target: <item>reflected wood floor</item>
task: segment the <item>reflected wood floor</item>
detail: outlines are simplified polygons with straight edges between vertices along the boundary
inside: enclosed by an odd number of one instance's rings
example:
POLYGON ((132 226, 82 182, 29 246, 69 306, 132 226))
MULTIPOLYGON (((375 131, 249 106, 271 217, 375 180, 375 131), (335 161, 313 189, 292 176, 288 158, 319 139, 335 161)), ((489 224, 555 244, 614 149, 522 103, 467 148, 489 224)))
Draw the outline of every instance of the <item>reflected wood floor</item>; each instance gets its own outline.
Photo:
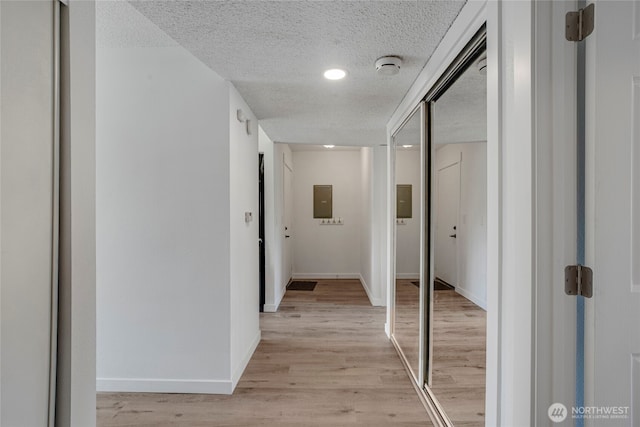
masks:
POLYGON ((341 426, 346 425, 381 426, 431 426, 429 419, 391 343, 384 334, 385 308, 371 307, 359 280, 319 280, 314 291, 288 291, 277 313, 265 313, 261 315, 262 340, 232 396, 135 393, 98 393, 97 426, 341 426))
MULTIPOLYGON (((486 366, 486 312, 454 290, 436 290, 433 315, 433 364, 431 389, 455 426, 484 426, 486 366)), ((419 288, 413 285, 412 280, 398 279, 396 283, 396 329, 395 336, 412 368, 416 373, 419 365, 419 288)))
POLYGON ((420 326, 419 322, 420 304, 420 288, 412 283, 417 279, 396 279, 396 304, 394 334, 396 341, 400 346, 405 356, 415 375, 418 375, 419 367, 419 344, 420 326))
POLYGON ((486 312, 454 290, 439 290, 434 292, 433 357, 432 385, 431 389, 449 417, 456 426, 485 426, 486 340, 486 312))

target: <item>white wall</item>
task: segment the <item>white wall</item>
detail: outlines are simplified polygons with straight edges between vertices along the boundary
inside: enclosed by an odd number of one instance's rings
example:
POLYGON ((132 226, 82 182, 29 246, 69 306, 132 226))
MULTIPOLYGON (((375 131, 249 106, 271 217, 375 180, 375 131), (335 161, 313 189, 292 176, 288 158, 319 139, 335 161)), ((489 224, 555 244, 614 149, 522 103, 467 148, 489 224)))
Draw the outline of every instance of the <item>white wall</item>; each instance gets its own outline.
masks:
MULTIPOLYGON (((486 224, 487 190, 486 143, 472 143, 448 144, 437 147, 436 156, 436 170, 460 160, 460 191, 458 223, 456 232, 457 236, 457 276, 456 291, 486 310, 486 275, 487 243, 486 224)), ((447 192, 438 197, 447 197, 452 192, 447 192)))
POLYGON ((267 273, 267 282, 265 296, 265 312, 276 312, 286 290, 286 286, 290 279, 289 274, 285 273, 289 268, 283 252, 285 247, 284 228, 284 190, 283 175, 284 161, 293 168, 293 162, 291 149, 287 144, 273 143, 263 131, 260 138, 260 149, 265 151, 265 199, 267 214, 266 234, 267 242, 266 251, 267 273), (271 152, 272 163, 269 163, 268 154, 271 152), (270 187, 273 192, 269 195, 270 187), (271 286, 268 284, 272 277, 271 286), (273 183, 271 187, 269 181, 273 183), (268 273, 272 271, 272 276, 268 273))
POLYGON ((233 386, 235 387, 260 340, 259 319, 259 252, 258 239, 259 235, 258 188, 258 121, 234 87, 229 83, 230 98, 229 115, 229 123, 230 178, 230 263, 231 313, 231 367, 233 386), (237 109, 242 110, 249 121, 250 135, 247 134, 246 123, 237 121, 237 109), (251 212, 252 219, 246 223, 245 212, 251 212))
POLYGON ((386 147, 362 147, 361 152, 361 220, 362 224, 360 237, 361 241, 360 251, 361 259, 360 265, 361 273, 361 280, 372 305, 377 306, 384 306, 386 302, 386 283, 384 279, 386 273, 383 270, 385 266, 386 247, 384 237, 387 229, 386 204, 386 147))
POLYGON ((360 279, 370 299, 373 300, 373 284, 374 274, 373 270, 374 258, 374 241, 373 236, 374 232, 373 213, 374 206, 373 187, 373 172, 374 164, 373 149, 368 147, 363 147, 360 151, 360 169, 361 173, 360 180, 361 188, 360 192, 361 196, 360 221, 361 225, 360 234, 360 279))
MULTIPOLYGON (((358 190, 362 196, 359 221, 359 244, 360 256, 357 267, 349 276, 360 277, 373 305, 384 305, 386 301, 386 290, 384 280, 386 246, 384 245, 386 229, 386 147, 363 147, 359 154, 360 172, 355 185, 360 185, 358 190)), ((283 273, 286 269, 283 253, 284 248, 283 201, 283 158, 294 170, 294 182, 298 180, 298 167, 293 158, 293 153, 287 144, 273 143, 265 132, 259 129, 259 149, 265 156, 265 186, 266 258, 265 311, 270 312, 276 311, 285 292, 289 278, 283 273)), ((299 233, 295 231, 292 235, 292 243, 296 242, 299 233)), ((332 277, 336 277, 331 273, 316 273, 332 277)), ((317 228, 315 222, 312 227, 317 228)))
MULTIPOLYGON (((245 225, 244 211, 257 213, 257 130, 255 118, 231 86, 171 40, 150 46, 129 47, 109 44, 108 34, 98 33, 97 63, 97 250, 98 259, 97 310, 98 386, 99 390, 230 393, 258 339, 257 220, 245 225), (235 119, 238 106, 253 122, 251 138, 242 133, 245 127, 235 119)), ((129 19, 113 19, 118 15, 97 13, 102 27, 116 33, 130 31, 126 23, 136 22, 135 35, 154 34, 159 31, 128 4, 120 3, 129 19)))
POLYGON ((266 264, 265 293, 265 301, 264 312, 276 312, 283 297, 290 278, 284 272, 288 269, 285 265, 286 260, 283 253, 285 241, 283 220, 284 216, 283 185, 283 164, 285 157, 288 165, 293 166, 292 154, 290 148, 287 144, 274 143, 260 126, 259 131, 259 151, 264 153, 265 193, 265 260, 266 264))
POLYGON ((372 305, 387 305, 387 261, 388 256, 387 251, 388 247, 387 240, 387 235, 390 223, 387 207, 387 177, 388 173, 387 168, 387 146, 377 146, 373 148, 373 168, 371 177, 373 190, 373 210, 372 214, 373 224, 373 256, 374 254, 372 269, 372 305))
POLYGON ((359 278, 361 270, 360 265, 361 203, 361 160, 359 150, 349 151, 325 151, 293 151, 293 161, 295 166, 294 187, 294 277, 304 277, 317 278, 330 277, 335 278, 340 277, 359 278), (320 220, 313 218, 313 185, 333 185, 333 214, 335 218, 342 218, 343 225, 320 225, 320 220))
POLYGON ((421 188, 421 158, 419 149, 410 149, 398 148, 396 151, 396 184, 412 184, 412 218, 407 218, 400 221, 404 223, 396 226, 396 276, 400 278, 413 279, 420 279, 420 232, 421 214, 420 210, 421 188))
POLYGON ((97 320, 98 351, 97 365, 100 390, 131 389, 133 379, 139 379, 138 389, 151 388, 151 382, 160 378, 177 381, 226 379, 230 362, 229 345, 229 262, 230 220, 229 201, 228 86, 181 48, 98 49, 97 66, 97 320))

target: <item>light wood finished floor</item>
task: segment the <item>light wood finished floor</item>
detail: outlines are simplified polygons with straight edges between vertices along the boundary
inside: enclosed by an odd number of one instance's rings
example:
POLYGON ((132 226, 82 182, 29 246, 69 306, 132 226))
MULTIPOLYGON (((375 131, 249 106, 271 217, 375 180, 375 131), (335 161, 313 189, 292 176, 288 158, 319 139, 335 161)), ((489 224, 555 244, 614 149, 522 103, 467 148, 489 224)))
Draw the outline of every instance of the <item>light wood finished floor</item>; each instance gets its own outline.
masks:
POLYGON ((453 290, 439 290, 434 292, 433 357, 432 390, 450 418, 457 427, 466 426, 484 426, 486 366, 486 312, 453 290))
POLYGON ((320 280, 314 291, 288 291, 277 313, 261 314, 262 340, 233 396, 205 395, 98 393, 98 426, 335 426, 352 425, 375 426, 431 426, 429 419, 392 345, 384 333, 385 308, 371 307, 360 282, 356 280, 320 280))
POLYGON ((419 322, 420 308, 420 288, 412 283, 417 279, 396 279, 396 286, 395 315, 394 336, 396 341, 401 347, 407 361, 416 376, 418 375, 419 369, 419 344, 420 326, 419 322))

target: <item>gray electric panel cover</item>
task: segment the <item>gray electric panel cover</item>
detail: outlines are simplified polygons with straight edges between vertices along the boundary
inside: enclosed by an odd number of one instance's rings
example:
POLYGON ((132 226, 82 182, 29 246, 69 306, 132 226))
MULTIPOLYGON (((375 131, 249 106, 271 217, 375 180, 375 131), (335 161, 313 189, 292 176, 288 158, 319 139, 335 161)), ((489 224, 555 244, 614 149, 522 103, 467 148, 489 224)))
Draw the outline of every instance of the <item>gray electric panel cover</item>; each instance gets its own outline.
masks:
POLYGON ((313 189, 314 213, 314 218, 321 218, 321 219, 333 217, 332 206, 332 185, 314 185, 313 189))
POLYGON ((412 185, 398 184, 397 187, 397 218, 412 218, 412 185))

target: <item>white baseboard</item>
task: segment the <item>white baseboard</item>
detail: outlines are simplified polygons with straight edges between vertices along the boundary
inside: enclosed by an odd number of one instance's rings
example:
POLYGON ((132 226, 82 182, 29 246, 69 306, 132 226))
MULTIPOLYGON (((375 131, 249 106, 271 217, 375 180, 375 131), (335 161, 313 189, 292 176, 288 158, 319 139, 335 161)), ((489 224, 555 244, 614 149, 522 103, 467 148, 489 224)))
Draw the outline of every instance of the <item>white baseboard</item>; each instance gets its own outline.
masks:
POLYGON ((223 394, 228 395, 232 394, 233 388, 232 380, 199 380, 165 379, 116 378, 97 378, 96 383, 96 388, 98 392, 136 392, 159 393, 186 393, 209 394, 223 394))
POLYGON ((360 279, 360 274, 358 273, 334 274, 328 273, 294 273, 292 278, 296 280, 307 279, 360 279))
POLYGON ((362 275, 360 273, 359 278, 368 297, 372 306, 385 306, 380 298, 374 298, 372 295, 372 291, 367 283, 364 279, 362 275))
POLYGON ((261 340, 261 330, 258 333, 234 374, 231 380, 194 380, 172 379, 153 379, 131 378, 97 378, 96 383, 96 390, 99 392, 136 392, 159 393, 184 393, 207 394, 223 394, 228 395, 232 394, 245 369, 261 340))
POLYGON ((455 287, 455 291, 475 304, 481 308, 486 311, 486 301, 479 298, 474 294, 458 286, 459 287, 455 287))
POLYGON ((273 304, 265 304, 264 307, 264 312, 267 312, 272 313, 277 312, 279 305, 273 304))
POLYGON ((409 280, 419 280, 420 278, 420 274, 418 273, 397 273, 396 276, 396 278, 400 279, 409 280))
POLYGON ((235 370, 232 375, 232 390, 234 390, 238 383, 241 377, 252 357, 255 351, 261 340, 261 330, 258 330, 258 332, 250 346, 244 356, 239 365, 235 370))
POLYGON ((265 302, 264 308, 264 312, 277 312, 277 311, 286 291, 286 287, 287 283, 285 283, 279 290, 278 295, 276 295, 276 300, 274 304, 266 304, 265 302))

